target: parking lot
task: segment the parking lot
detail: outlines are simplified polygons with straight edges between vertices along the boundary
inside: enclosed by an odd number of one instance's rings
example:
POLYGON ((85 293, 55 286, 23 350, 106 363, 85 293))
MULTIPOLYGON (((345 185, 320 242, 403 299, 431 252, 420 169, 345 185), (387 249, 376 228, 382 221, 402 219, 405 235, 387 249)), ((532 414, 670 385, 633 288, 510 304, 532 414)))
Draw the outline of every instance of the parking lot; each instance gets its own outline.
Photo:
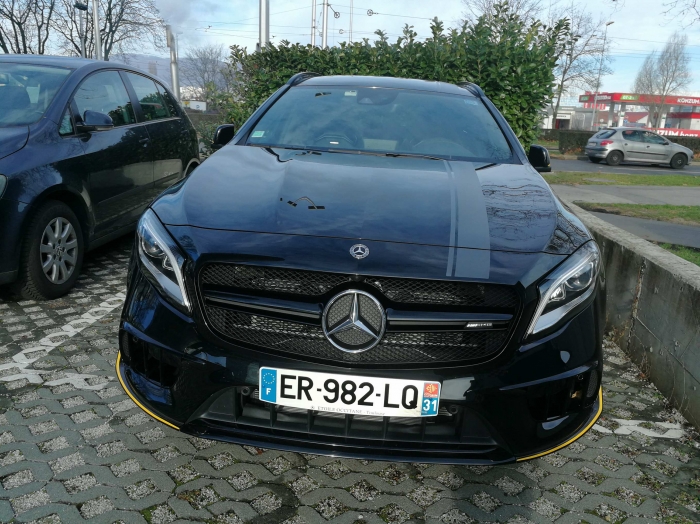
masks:
POLYGON ((110 523, 191 521, 231 523, 365 523, 431 522, 449 524, 477 522, 692 522, 700 521, 698 492, 700 488, 700 440, 618 348, 606 343, 603 417, 590 433, 560 452, 529 462, 496 467, 471 467, 348 460, 238 446, 188 437, 147 417, 124 393, 115 376, 118 322, 123 296, 131 240, 128 236, 89 254, 78 284, 67 297, 50 302, 15 301, 0 292, 0 521, 55 523, 89 521, 110 523))

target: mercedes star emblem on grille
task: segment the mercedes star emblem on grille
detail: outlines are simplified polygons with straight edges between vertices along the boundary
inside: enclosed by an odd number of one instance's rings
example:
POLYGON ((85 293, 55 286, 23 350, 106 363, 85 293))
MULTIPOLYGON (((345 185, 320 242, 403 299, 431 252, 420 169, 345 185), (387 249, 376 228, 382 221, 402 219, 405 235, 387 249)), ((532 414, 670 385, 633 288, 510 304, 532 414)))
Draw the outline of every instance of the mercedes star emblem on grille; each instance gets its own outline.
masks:
POLYGON ((369 248, 362 244, 355 244, 350 249, 350 253, 354 258, 359 259, 363 259, 369 255, 369 248))
POLYGON ((347 290, 333 297, 328 303, 323 313, 322 325, 325 336, 333 346, 345 352, 352 353, 359 353, 370 349, 379 343, 384 333, 386 324, 384 309, 378 300, 368 293, 358 290, 347 290))

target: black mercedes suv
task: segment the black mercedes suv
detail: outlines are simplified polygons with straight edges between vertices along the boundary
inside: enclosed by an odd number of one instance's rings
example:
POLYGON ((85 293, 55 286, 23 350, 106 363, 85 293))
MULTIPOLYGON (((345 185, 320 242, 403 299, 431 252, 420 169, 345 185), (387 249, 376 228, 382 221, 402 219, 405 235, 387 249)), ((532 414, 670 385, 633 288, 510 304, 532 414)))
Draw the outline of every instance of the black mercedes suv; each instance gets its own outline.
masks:
POLYGON ((167 425, 193 435, 250 445, 341 456, 428 462, 488 464, 531 459, 559 449, 576 440, 595 423, 602 409, 601 379, 605 292, 600 250, 582 223, 559 202, 538 172, 549 167, 547 152, 535 146, 526 154, 508 124, 478 86, 378 77, 323 77, 306 73, 297 75, 267 100, 233 137, 231 127, 217 129, 216 144, 227 143, 188 178, 167 190, 141 218, 130 268, 127 297, 121 320, 117 373, 124 389, 144 411, 167 425))

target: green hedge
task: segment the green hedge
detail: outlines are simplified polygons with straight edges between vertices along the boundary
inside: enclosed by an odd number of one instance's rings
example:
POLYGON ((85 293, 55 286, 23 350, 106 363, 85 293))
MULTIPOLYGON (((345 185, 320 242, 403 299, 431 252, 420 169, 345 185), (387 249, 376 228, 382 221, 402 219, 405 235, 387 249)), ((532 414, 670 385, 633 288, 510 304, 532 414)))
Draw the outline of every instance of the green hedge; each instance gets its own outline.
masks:
POLYGON ((240 124, 268 97, 297 72, 311 71, 324 75, 369 75, 414 78, 454 83, 469 81, 479 85, 504 115, 523 145, 528 147, 537 137, 541 110, 552 96, 554 79, 553 71, 562 48, 568 37, 568 20, 562 20, 549 27, 537 22, 529 22, 510 12, 508 4, 496 5, 490 15, 482 17, 474 24, 466 23, 461 28, 445 30, 442 22, 436 19, 431 23, 432 37, 422 41, 416 39, 417 35, 410 26, 406 26, 402 37, 392 44, 381 31, 376 31, 379 39, 371 44, 368 39, 350 44, 342 43, 337 47, 322 49, 283 41, 280 45, 268 45, 260 52, 250 53, 238 46, 231 46, 230 68, 236 72, 237 84, 228 104, 230 121, 240 124))
POLYGON ((583 153, 585 146, 590 138, 594 135, 594 131, 558 130, 559 138, 559 152, 563 154, 570 153, 574 154, 579 153, 583 153))
POLYGON ((666 139, 670 141, 689 148, 693 150, 694 154, 700 155, 700 138, 692 137, 683 137, 665 136, 666 139))

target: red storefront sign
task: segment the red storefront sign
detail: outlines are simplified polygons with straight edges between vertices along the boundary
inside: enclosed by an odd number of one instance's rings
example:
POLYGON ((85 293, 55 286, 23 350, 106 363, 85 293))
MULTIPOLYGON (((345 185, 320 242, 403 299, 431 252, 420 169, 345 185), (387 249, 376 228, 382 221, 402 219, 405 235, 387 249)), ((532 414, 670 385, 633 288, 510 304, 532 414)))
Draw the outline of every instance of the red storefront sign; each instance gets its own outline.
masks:
MULTIPOLYGON (((609 102, 626 103, 643 105, 644 104, 660 104, 662 97, 657 95, 636 94, 626 93, 599 93, 597 97, 597 101, 609 102)), ((663 104, 675 106, 700 106, 700 97, 684 96, 666 96, 663 104)), ((579 96, 579 102, 593 103, 596 99, 595 94, 588 94, 579 96)))
POLYGON ((650 128, 649 130, 653 131, 661 135, 671 137, 700 137, 700 130, 675 129, 667 128, 659 129, 661 128, 650 128))

